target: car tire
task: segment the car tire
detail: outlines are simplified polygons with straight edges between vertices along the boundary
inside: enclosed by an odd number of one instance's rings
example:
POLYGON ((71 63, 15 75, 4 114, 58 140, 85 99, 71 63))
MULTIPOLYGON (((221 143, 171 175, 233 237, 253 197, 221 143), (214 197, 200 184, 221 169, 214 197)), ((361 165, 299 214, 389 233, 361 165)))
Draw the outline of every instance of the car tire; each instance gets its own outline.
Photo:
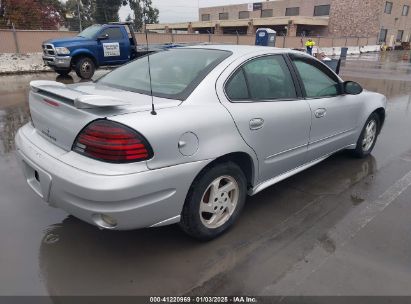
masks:
POLYGON ((67 76, 71 71, 71 69, 61 69, 55 68, 54 71, 58 74, 62 76, 67 76))
POLYGON ((91 58, 87 57, 82 57, 77 60, 75 67, 75 69, 77 76, 83 79, 91 79, 94 74, 95 70, 95 64, 93 60, 91 58))
POLYGON ((245 203, 247 192, 247 183, 245 175, 239 166, 232 162, 228 162, 215 165, 207 169, 198 176, 193 183, 187 195, 181 216, 180 227, 189 235, 200 240, 210 240, 220 235, 229 229, 238 218, 245 203))
POLYGON ((353 155, 359 158, 363 158, 370 155, 376 143, 379 133, 381 124, 379 116, 375 113, 372 113, 366 122, 363 128, 360 136, 357 143, 355 150, 353 150, 353 155))

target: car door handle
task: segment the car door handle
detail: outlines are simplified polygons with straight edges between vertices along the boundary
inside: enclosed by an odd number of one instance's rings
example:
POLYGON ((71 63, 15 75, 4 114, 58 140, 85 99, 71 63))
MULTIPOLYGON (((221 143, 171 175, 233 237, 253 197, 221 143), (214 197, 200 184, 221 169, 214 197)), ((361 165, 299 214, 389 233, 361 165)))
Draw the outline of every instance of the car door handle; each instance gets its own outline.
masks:
POLYGON ((249 123, 249 126, 251 130, 258 130, 262 128, 264 123, 264 120, 261 118, 253 118, 255 119, 251 119, 249 123))
POLYGON ((326 114, 327 110, 326 112, 326 109, 322 108, 318 109, 314 112, 314 114, 316 118, 323 118, 326 114))

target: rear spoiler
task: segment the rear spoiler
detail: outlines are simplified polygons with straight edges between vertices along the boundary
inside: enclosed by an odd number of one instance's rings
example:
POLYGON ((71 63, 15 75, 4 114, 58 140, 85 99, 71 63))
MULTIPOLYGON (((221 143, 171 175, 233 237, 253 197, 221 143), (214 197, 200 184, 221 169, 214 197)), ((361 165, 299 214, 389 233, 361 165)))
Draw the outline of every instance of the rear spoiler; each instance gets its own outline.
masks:
POLYGON ((71 102, 76 108, 81 109, 103 108, 112 107, 119 107, 132 104, 130 102, 126 102, 120 99, 113 97, 98 95, 90 95, 74 90, 62 83, 57 82, 55 81, 41 80, 39 81, 30 81, 30 87, 34 92, 43 94, 61 101, 71 102))
POLYGON ((130 102, 126 102, 120 99, 99 95, 84 95, 80 97, 79 97, 74 100, 74 106, 79 109, 87 109, 105 107, 119 107, 132 104, 130 102))

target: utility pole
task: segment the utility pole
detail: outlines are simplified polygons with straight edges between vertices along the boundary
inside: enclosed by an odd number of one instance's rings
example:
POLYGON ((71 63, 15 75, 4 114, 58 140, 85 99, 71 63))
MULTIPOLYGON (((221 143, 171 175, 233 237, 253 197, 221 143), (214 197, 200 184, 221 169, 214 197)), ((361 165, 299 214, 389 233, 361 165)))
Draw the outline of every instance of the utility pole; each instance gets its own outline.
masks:
POLYGON ((80 11, 80 0, 77 0, 77 7, 79 22, 79 31, 82 32, 82 25, 80 11))

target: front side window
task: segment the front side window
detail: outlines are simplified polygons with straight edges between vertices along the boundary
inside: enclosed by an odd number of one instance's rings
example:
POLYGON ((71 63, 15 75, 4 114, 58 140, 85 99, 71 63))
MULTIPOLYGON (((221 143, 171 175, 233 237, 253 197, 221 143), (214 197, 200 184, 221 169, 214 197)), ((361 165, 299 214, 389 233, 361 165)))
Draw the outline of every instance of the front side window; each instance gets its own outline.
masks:
POLYGON ((314 16, 328 16, 330 12, 330 5, 319 5, 314 7, 314 16))
POLYGON ((391 14, 393 6, 393 2, 391 2, 387 1, 385 7, 385 13, 387 14, 391 14))
POLYGON ((108 35, 108 39, 115 40, 123 39, 123 35, 120 29, 121 28, 108 28, 104 30, 103 30, 101 34, 101 36, 108 35))
POLYGON ((317 98, 324 97, 335 96, 339 94, 339 81, 337 77, 328 69, 318 62, 313 59, 309 58, 296 56, 292 56, 295 66, 303 84, 304 90, 305 88, 306 97, 311 98, 317 98))
MULTIPOLYGON (((156 53, 150 55, 150 67, 152 88, 154 96, 181 100, 185 100, 210 71, 221 62, 233 53, 221 50, 203 49, 176 49, 178 48, 156 53)), ((150 81, 147 55, 137 59, 130 63, 116 69, 100 79, 97 83, 103 85, 148 95, 150 94, 150 81)))
POLYGON ((276 55, 272 56, 267 56, 254 59, 245 64, 231 77, 226 86, 226 92, 228 97, 232 100, 252 100, 256 101, 279 100, 286 100, 295 99, 297 96, 295 89, 293 80, 286 63, 284 59, 281 55, 276 55))

